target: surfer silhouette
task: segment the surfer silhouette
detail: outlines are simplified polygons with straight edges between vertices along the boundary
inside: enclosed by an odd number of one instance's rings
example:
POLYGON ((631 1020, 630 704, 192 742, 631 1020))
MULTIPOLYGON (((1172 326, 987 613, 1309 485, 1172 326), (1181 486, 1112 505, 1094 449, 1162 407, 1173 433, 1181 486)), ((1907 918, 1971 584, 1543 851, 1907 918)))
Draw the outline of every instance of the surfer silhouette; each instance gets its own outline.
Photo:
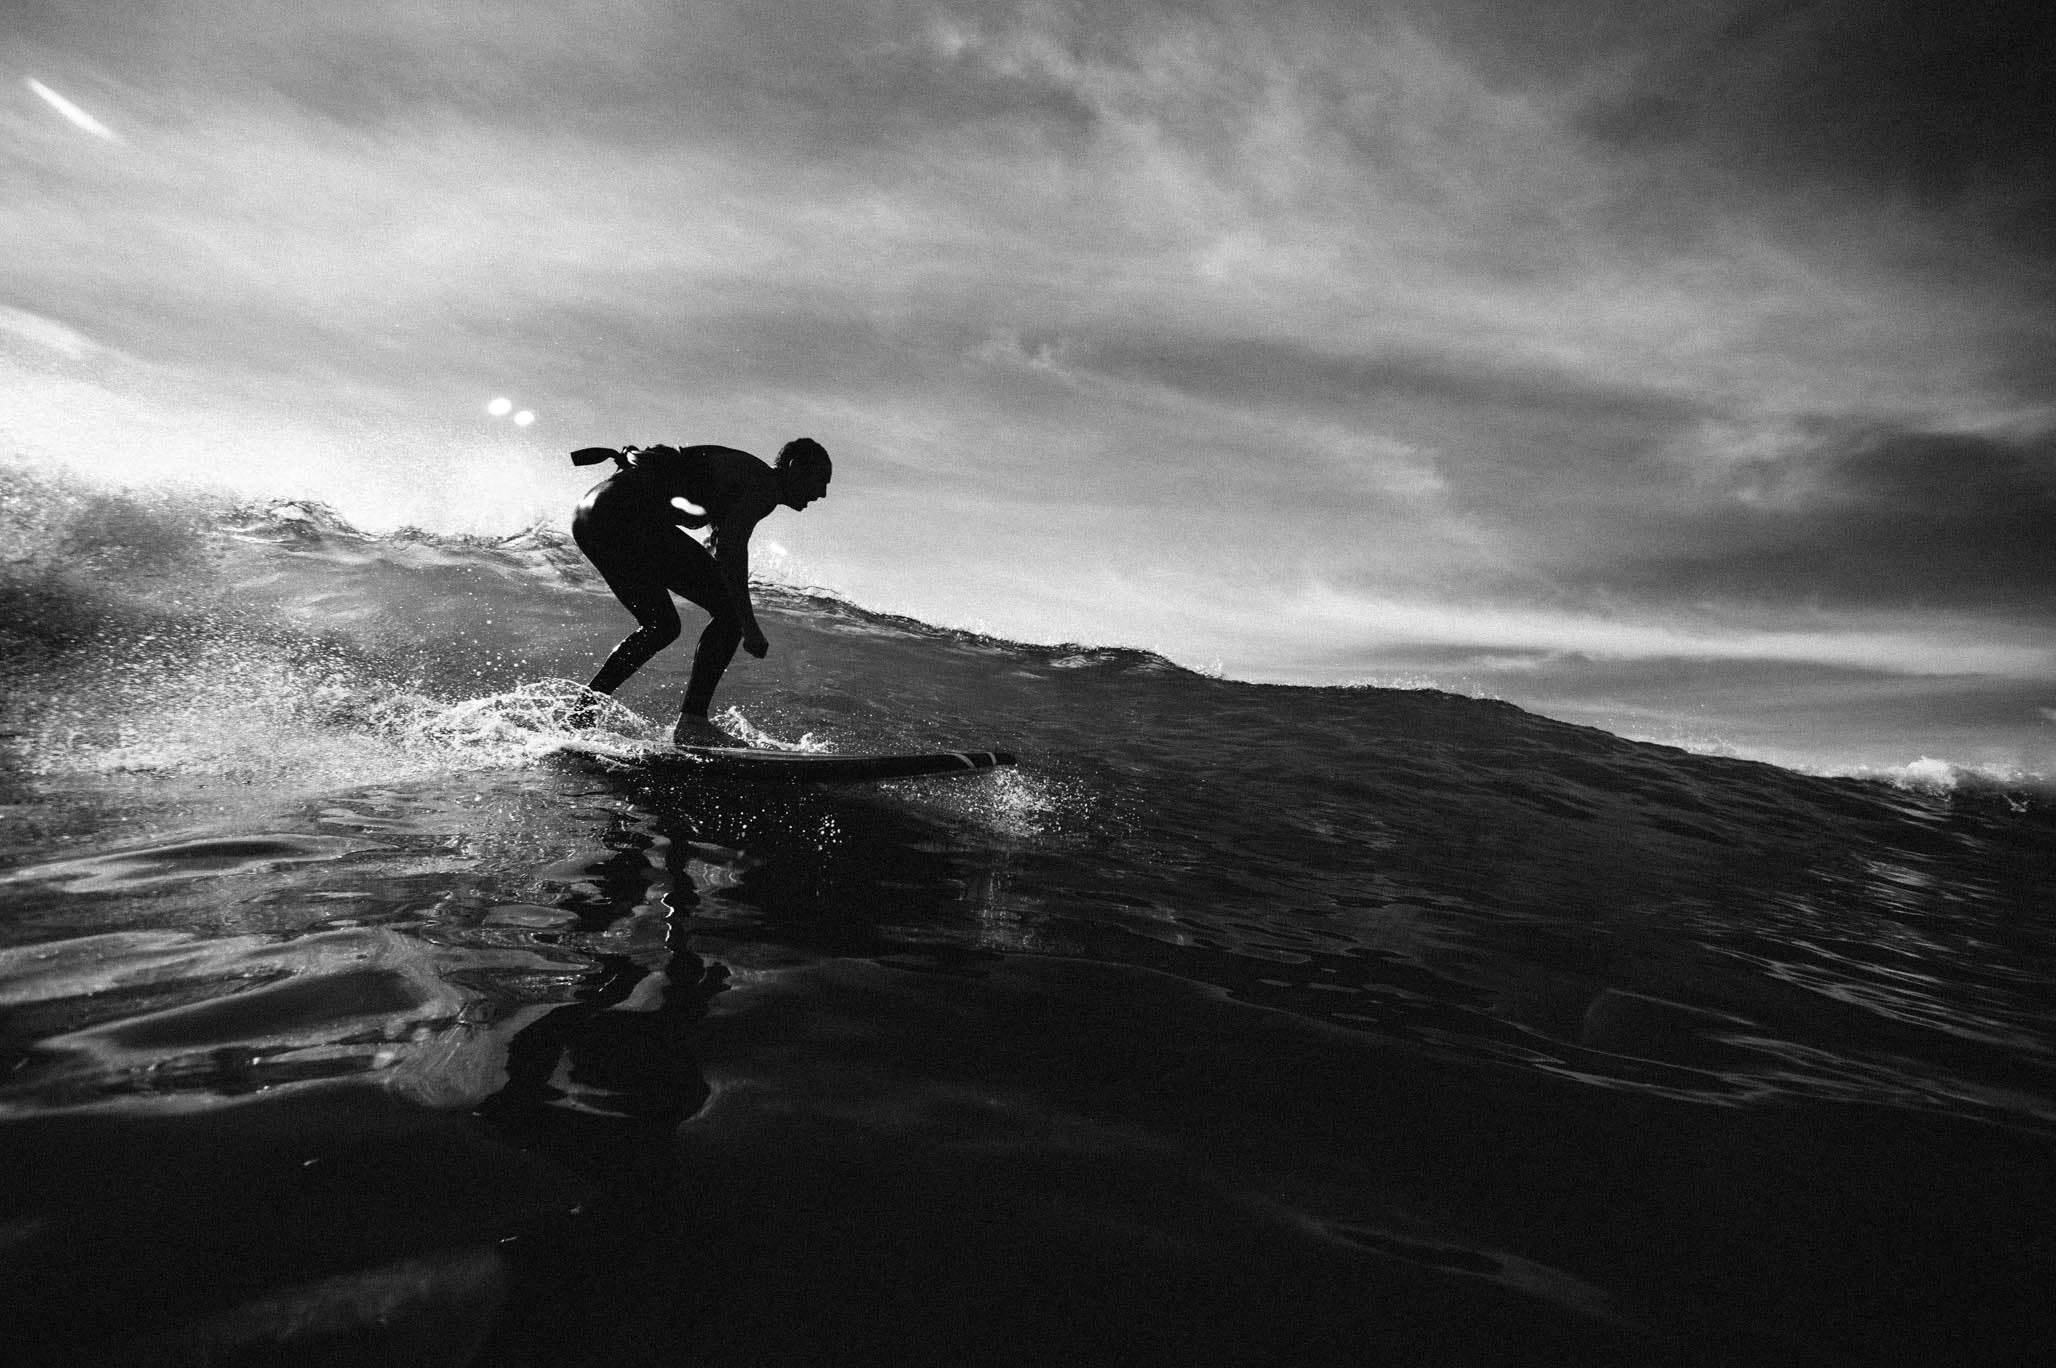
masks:
POLYGON ((611 460, 619 467, 586 494, 574 514, 572 537, 639 625, 614 649, 587 687, 611 695, 647 661, 681 635, 681 620, 670 596, 675 593, 711 614, 699 639, 673 740, 678 744, 734 745, 707 717, 713 694, 738 645, 758 659, 770 649, 755 617, 748 581, 749 541, 755 525, 781 505, 798 511, 825 495, 833 469, 827 450, 811 438, 787 442, 773 466, 744 451, 716 445, 586 448, 571 454, 576 466, 611 460), (685 529, 708 529, 706 546, 685 529))

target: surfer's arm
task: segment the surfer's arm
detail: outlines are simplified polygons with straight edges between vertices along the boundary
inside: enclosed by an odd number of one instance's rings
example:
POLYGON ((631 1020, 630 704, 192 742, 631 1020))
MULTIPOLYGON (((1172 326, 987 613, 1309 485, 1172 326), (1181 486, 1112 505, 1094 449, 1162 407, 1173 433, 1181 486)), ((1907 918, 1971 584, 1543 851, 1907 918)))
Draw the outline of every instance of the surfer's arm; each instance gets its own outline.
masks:
POLYGON ((753 657, 762 658, 768 649, 768 643, 755 618, 749 586, 749 540, 756 524, 769 509, 739 508, 714 524, 710 547, 723 585, 727 591, 738 622, 743 631, 742 646, 753 657))

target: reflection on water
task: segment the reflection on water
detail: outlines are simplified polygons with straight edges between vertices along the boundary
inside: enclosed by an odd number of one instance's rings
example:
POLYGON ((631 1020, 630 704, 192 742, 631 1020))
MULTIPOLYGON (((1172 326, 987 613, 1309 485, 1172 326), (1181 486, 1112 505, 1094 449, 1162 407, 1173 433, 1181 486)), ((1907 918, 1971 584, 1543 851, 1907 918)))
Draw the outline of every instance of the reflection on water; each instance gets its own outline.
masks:
MULTIPOLYGON (((0 1002, 18 1057, 0 1099, 23 1111, 125 1097, 236 1096, 353 1071, 379 1071, 385 1085, 434 1106, 478 1101, 497 1089, 510 1039, 527 1031, 564 1036, 573 1020, 663 1014, 683 926, 738 936, 772 933, 799 949, 919 954, 899 933, 932 942, 924 891, 942 886, 1008 947, 1021 941, 996 899, 1006 877, 995 865, 958 872, 944 832, 923 824, 896 849, 852 850, 877 838, 878 810, 792 794, 769 816, 761 800, 736 804, 731 822, 716 814, 644 811, 610 794, 563 793, 560 780, 533 776, 472 798, 437 787, 367 794, 294 817, 314 830, 180 839, 18 868, 6 873, 14 945, 0 952, 0 1002), (590 854, 543 848, 537 832, 582 828, 590 854), (879 864, 894 866, 899 890, 882 906, 864 885, 879 864), (136 929, 64 937, 69 926, 112 924, 136 929), (854 895, 882 915, 847 916, 854 895), (550 800, 553 821, 538 821, 534 808, 550 800)), ((597 1064, 577 1073, 559 1103, 595 1106, 597 1064)))
POLYGON ((122 891, 194 879, 268 870, 280 865, 330 859, 353 848, 348 841, 317 836, 267 835, 189 840, 46 864, 7 876, 8 883, 46 882, 71 885, 76 892, 122 891))
MULTIPOLYGON (((440 783, 332 795, 255 833, 200 834, 14 868, 0 877, 10 901, 0 991, 14 1061, 0 1103, 19 1111, 104 1100, 233 1097, 362 1071, 424 1105, 475 1105, 500 1088, 515 1036, 658 1012, 680 956, 693 957, 685 981, 705 985, 736 945, 949 970, 1020 952, 1082 957, 1164 971, 1312 1019, 1618 1086, 1729 1100, 1820 1088, 1958 1108, 1968 1092, 2043 1123, 2048 1043, 2025 1007, 2015 956, 1991 957, 1950 878, 1905 859, 1841 859, 1758 886, 1731 864, 1721 901, 1649 897, 1631 877, 1587 875, 1561 922, 1506 900, 1507 869, 1546 883, 1562 858, 1499 859, 1486 886, 1473 847, 1488 828, 1382 826, 1344 854, 1285 861, 1253 830, 1243 850, 1175 846, 1179 813, 1129 814, 1075 837, 1029 806, 796 790, 726 792, 576 768, 508 774, 471 792, 440 783), (1106 859, 1108 840, 1128 846, 1125 865, 1106 859)), ((596 1108, 637 1071, 592 1067, 522 1080, 522 1090, 553 1089, 552 1105, 596 1108)))
MULTIPOLYGON (((767 1297, 741 1321, 717 1307, 737 1247, 779 1266, 762 1230, 821 1233, 760 1186, 770 1163, 831 1209, 852 1200, 815 1171, 834 1154, 893 1175, 900 1144, 948 1177, 974 1153, 1086 1223, 1048 1236, 1148 1260, 1109 1235, 1177 1206, 1212 1212, 1182 1255, 1232 1281, 1253 1257, 1329 1279, 1375 1278, 1485 1336, 1525 1336, 1603 1362, 1620 1335, 1641 1351, 1768 1293, 1748 1276, 1706 1271, 1751 1238, 1867 1278, 1881 1232, 1925 1207, 1814 1214, 1803 1238, 1766 1214, 1849 1157, 1821 1135, 1896 1134, 1893 1162, 1934 1163, 1938 1146, 1969 1146, 2003 1189, 2039 1162, 1961 1125, 2053 1128, 2046 1039, 2029 1022, 2017 966, 1981 960, 1984 938, 2019 934, 1951 913, 1962 894, 1934 855, 1795 850, 1785 865, 1757 870, 1716 842, 1679 837, 1669 877, 1595 859, 1584 818, 1521 826, 1472 793, 1455 814, 1422 800, 1356 832, 1319 806, 1212 841, 1174 791, 1144 810, 1086 771, 1035 789, 726 790, 581 763, 338 793, 244 823, 12 868, 0 971, 0 1145, 43 1176, 6 1207, 5 1275, 44 1299, 50 1344, 96 1343, 117 1311, 127 1349, 263 1337, 325 1316, 343 1338, 374 1322, 496 1361, 568 1361, 602 1343, 654 1363, 681 1333, 779 1335, 767 1297), (125 1253, 198 1223, 221 1230, 197 1263, 134 1272, 125 1253), (1626 1247, 1590 1228, 1597 1193, 1651 1226, 1626 1247), (1712 1181, 1759 1185, 1741 1206, 1673 1208, 1712 1181), (1058 1169, 1126 1176, 1127 1197, 1086 1199, 1058 1169), (139 1151, 182 1174, 174 1191, 151 1185, 139 1151), (1523 1190, 1553 1205, 1549 1221, 1515 1214, 1523 1190), (1709 1277, 1714 1312, 1675 1290, 1709 1277)), ((1359 1333, 1352 1315, 1278 1288, 1308 1333, 1359 1333)), ((912 1190, 848 1220, 904 1227, 912 1190)), ((1395 1353, 1450 1332, 1390 1321, 1395 1353)), ((1826 1296, 1788 1292, 1798 1315, 1827 1316, 1826 1296)), ((938 1250, 966 1238, 959 1226, 917 1228, 938 1250)), ((1166 1291, 1164 1327, 1196 1312, 1166 1291)), ((1507 796, 1538 812, 1568 796, 1507 796)), ((1158 1266, 1173 1289, 1192 1267, 1158 1266)))

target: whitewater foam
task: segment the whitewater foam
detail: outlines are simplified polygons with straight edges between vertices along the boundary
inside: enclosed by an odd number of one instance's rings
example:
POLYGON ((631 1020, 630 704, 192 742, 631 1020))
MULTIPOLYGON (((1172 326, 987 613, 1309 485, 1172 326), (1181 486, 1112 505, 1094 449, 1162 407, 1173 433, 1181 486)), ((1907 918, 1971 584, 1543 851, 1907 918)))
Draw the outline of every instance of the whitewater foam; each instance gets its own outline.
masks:
POLYGON ((2016 811, 2024 811, 2034 795, 2046 801, 2056 797, 2056 778, 2010 766, 1990 764, 1963 765, 1926 755, 1901 766, 1860 766, 1822 769, 1818 773, 1884 782, 1900 790, 1933 795, 1962 794, 1999 795, 2016 811))

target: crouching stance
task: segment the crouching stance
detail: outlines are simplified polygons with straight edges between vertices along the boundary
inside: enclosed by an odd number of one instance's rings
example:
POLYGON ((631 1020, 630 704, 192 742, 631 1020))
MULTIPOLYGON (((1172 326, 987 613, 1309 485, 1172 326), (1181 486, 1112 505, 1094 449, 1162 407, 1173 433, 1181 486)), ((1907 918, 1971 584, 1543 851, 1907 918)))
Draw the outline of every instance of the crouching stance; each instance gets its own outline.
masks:
POLYGON ((780 505, 800 510, 825 494, 833 471, 827 451, 810 438, 788 442, 772 467, 746 452, 720 446, 587 448, 571 455, 580 466, 611 459, 619 468, 586 494, 573 517, 574 540, 639 626, 613 650, 588 687, 610 695, 652 656, 679 637, 682 623, 670 596, 675 593, 706 611, 711 619, 700 635, 674 738, 679 743, 725 743, 708 718, 712 696, 738 645, 760 659, 769 646, 755 618, 748 581, 748 547, 755 525, 780 505), (710 530, 706 547, 686 532, 687 528, 710 530))

